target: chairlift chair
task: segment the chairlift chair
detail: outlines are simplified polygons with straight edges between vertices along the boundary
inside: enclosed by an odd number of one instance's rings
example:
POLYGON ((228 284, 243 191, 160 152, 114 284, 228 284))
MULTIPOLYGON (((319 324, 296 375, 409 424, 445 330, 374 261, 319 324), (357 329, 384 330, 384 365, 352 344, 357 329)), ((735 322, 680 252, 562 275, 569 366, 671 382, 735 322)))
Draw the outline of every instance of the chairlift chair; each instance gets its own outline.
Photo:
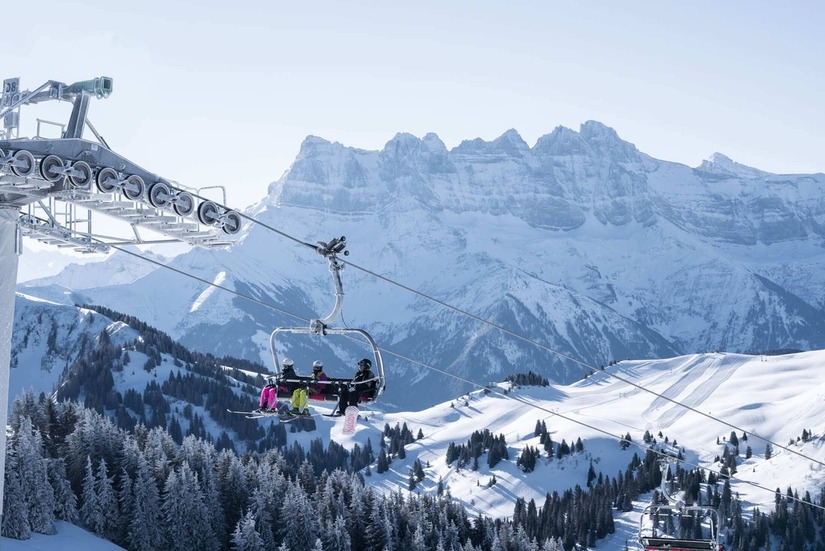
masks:
POLYGON ((719 514, 715 508, 704 506, 687 506, 671 497, 667 492, 666 477, 669 467, 679 462, 672 450, 664 450, 663 456, 660 460, 660 469, 662 473, 660 492, 665 499, 674 504, 652 504, 646 507, 640 519, 639 536, 639 545, 646 551, 693 551, 698 550, 717 551, 719 547, 719 514), (695 533, 688 536, 683 533, 685 519, 700 523, 692 527, 695 533), (674 530, 668 530, 668 525, 672 525, 674 530), (675 522, 668 523, 667 518, 675 522))
MULTIPOLYGON (((382 356, 377 344, 368 332, 359 328, 330 327, 330 323, 338 317, 342 309, 344 293, 340 273, 344 266, 337 258, 338 254, 349 255, 346 249, 346 239, 343 235, 328 242, 319 242, 315 250, 328 259, 336 294, 336 301, 331 313, 324 318, 311 320, 309 326, 297 327, 277 327, 270 335, 270 346, 279 398, 289 398, 293 387, 307 385, 311 380, 307 377, 290 380, 284 379, 280 361, 278 357, 278 338, 286 334, 295 334, 323 338, 333 335, 340 335, 366 341, 373 358, 372 365, 374 389, 361 393, 360 404, 375 403, 384 392, 386 384, 382 356)), ((312 381, 313 385, 329 385, 331 389, 325 392, 309 392, 307 396, 309 400, 318 402, 339 401, 342 386, 350 386, 353 381, 352 377, 330 377, 328 381, 312 381)))

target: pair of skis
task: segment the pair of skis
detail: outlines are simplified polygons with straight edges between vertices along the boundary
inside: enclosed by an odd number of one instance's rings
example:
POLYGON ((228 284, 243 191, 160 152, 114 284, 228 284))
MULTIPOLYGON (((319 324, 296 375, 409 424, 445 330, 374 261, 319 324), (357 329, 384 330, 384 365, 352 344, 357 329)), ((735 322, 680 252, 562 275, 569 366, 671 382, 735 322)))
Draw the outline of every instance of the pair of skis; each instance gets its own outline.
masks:
POLYGON ((266 411, 260 411, 256 410, 252 411, 241 411, 226 409, 230 413, 243 415, 249 419, 256 419, 276 417, 282 422, 288 422, 296 419, 305 418, 311 418, 313 415, 308 413, 304 414, 294 414, 290 412, 266 411))
MULTIPOLYGON (((290 422, 296 419, 307 418, 311 418, 313 414, 302 414, 282 413, 274 411, 273 412, 247 411, 237 411, 228 409, 227 411, 234 414, 240 414, 249 419, 256 419, 273 417, 277 417, 282 422, 290 422)), ((348 406, 344 413, 344 419, 343 434, 348 435, 354 434, 359 411, 358 406, 348 406)))

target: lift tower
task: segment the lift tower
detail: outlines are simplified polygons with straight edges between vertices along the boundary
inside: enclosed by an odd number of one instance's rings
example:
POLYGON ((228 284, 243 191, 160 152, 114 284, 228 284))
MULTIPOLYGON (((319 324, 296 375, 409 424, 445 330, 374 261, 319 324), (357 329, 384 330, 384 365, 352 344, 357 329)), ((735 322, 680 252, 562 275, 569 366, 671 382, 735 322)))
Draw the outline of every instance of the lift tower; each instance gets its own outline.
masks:
MULTIPOLYGON (((4 127, 0 130, 0 429, 7 426, 12 331, 18 256, 22 250, 22 235, 50 244, 86 252, 107 252, 111 245, 183 242, 196 246, 215 247, 231 245, 242 228, 241 217, 237 212, 149 172, 113 151, 88 120, 87 115, 92 98, 105 99, 113 92, 113 80, 107 76, 69 84, 50 80, 32 91, 21 91, 18 77, 4 80, 0 102, 0 118, 4 127), (30 138, 20 137, 20 108, 49 101, 72 102, 71 116, 66 124, 57 124, 61 129, 60 138, 40 137, 40 123, 56 124, 39 120, 36 136, 30 138), (92 232, 92 213, 100 213, 126 223, 132 232, 126 237, 102 237, 92 232), (95 139, 84 139, 83 134, 88 127, 95 139), (145 239, 144 230, 163 237, 145 239)), ((6 431, 0 430, 0 525, 2 516, 6 431)))

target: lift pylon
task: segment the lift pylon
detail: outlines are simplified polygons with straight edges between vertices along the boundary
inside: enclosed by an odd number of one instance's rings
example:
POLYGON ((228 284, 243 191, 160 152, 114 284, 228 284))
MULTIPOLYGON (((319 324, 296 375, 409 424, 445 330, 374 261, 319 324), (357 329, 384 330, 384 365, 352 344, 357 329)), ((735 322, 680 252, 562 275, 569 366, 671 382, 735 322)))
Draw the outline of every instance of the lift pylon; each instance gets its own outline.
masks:
MULTIPOLYGON (((49 81, 32 91, 21 90, 19 78, 5 79, 0 97, 0 244, 0 427, 6 427, 9 393, 10 355, 18 255, 20 251, 20 236, 25 235, 53 245, 71 247, 84 252, 104 251, 113 244, 144 244, 175 241, 206 247, 230 245, 241 230, 241 217, 237 212, 210 200, 206 200, 148 171, 113 151, 87 119, 91 98, 106 99, 113 91, 113 80, 106 76, 71 84, 49 81), (48 101, 65 101, 73 104, 68 124, 58 124, 62 130, 60 138, 20 137, 20 108, 48 101), (106 238, 93 234, 92 227, 92 211, 129 223, 134 235, 122 238, 106 238), (166 237, 162 240, 144 239, 139 232, 142 228, 166 237), (93 132, 96 141, 83 139, 87 127, 93 132)), ((0 524, 2 524, 3 481, 6 453, 0 453, 0 524)), ((5 430, 0 433, 0 451, 5 450, 5 430)))

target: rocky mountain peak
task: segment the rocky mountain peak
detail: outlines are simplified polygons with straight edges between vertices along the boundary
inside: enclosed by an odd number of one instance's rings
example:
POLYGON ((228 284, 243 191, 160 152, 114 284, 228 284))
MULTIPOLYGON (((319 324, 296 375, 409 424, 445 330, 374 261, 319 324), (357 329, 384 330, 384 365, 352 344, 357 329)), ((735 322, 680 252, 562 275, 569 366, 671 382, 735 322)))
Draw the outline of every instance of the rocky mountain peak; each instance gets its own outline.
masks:
MULTIPOLYGON (((272 187, 278 191, 255 216, 284 232, 309 242, 346 234, 357 263, 475 313, 597 366, 616 358, 655 357, 711 349, 746 352, 765 349, 825 347, 825 280, 810 275, 822 272, 825 210, 825 179, 789 175, 774 183, 749 177, 752 170, 716 154, 700 170, 644 156, 609 127, 590 120, 577 132, 560 126, 530 149, 514 129, 491 141, 472 139, 449 151, 434 133, 421 138, 400 132, 379 151, 366 151, 308 136, 291 169, 272 187)), ((512 343, 494 331, 485 333, 437 307, 348 269, 346 323, 369 330, 378 341, 416 358, 424 349, 437 365, 462 373, 506 374, 527 365, 565 381, 582 375, 551 354, 512 343)), ((243 356, 261 353, 255 339, 290 321, 217 292, 205 295, 201 284, 179 290, 173 275, 154 273, 131 284, 88 289, 89 301, 128 312, 161 289, 174 289, 161 306, 152 303, 141 318, 206 351, 243 356)), ((206 260, 192 252, 174 262, 207 282, 219 278, 307 318, 329 311, 329 276, 322 261, 314 273, 304 256, 269 230, 256 226, 229 253, 215 252, 206 260)), ((427 392, 442 391, 414 367, 395 361, 392 373, 395 383, 406 377, 427 392)), ((391 401, 407 398, 391 380, 391 401)))
POLYGON ((734 161, 722 153, 715 152, 707 159, 702 162, 698 169, 704 172, 734 177, 751 178, 762 178, 767 174, 757 169, 744 165, 734 161))

